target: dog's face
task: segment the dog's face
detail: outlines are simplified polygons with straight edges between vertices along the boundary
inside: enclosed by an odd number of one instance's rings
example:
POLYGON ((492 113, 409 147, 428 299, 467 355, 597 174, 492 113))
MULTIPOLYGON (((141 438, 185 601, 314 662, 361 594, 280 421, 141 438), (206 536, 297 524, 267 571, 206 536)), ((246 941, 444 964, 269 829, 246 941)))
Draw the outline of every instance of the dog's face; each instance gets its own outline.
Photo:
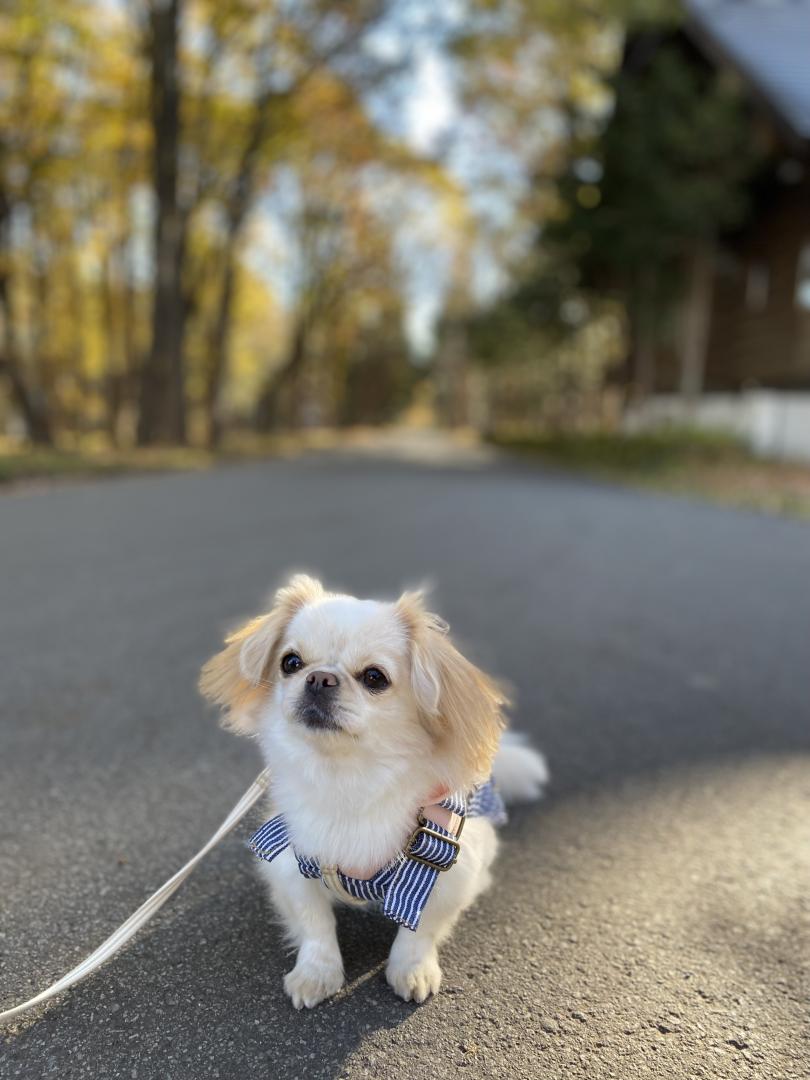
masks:
POLYGON ((272 611, 244 626, 229 638, 225 649, 205 665, 200 683, 203 694, 226 709, 228 727, 251 734, 264 722, 283 724, 287 736, 312 747, 314 753, 328 755, 370 751, 382 761, 396 755, 440 757, 444 773, 454 786, 471 783, 488 773, 502 725, 500 708, 503 699, 494 683, 461 655, 448 639, 446 624, 424 610, 420 594, 407 593, 391 604, 326 593, 315 579, 299 575, 276 594, 272 611))
POLYGON ((407 630, 391 605, 337 596, 306 604, 294 614, 280 638, 271 661, 277 666, 272 697, 287 724, 319 741, 344 742, 348 740, 384 742, 391 731, 403 732, 417 718, 409 674, 407 630))

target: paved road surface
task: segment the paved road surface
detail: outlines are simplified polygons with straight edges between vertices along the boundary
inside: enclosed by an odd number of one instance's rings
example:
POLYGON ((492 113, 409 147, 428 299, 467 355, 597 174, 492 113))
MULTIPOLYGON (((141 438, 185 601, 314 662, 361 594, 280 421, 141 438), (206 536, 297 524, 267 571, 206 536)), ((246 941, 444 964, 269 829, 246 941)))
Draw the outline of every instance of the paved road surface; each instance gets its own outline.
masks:
POLYGON ((810 528, 806 525, 564 479, 510 463, 437 468, 332 455, 186 475, 128 479, 6 495, 0 502, 0 651, 3 675, 0 738, 0 1000, 10 1004, 49 982, 96 944, 206 838, 258 769, 254 746, 221 732, 195 696, 196 672, 230 622, 247 612, 290 567, 320 570, 329 583, 374 596, 427 577, 437 582, 436 603, 477 658, 513 682, 516 720, 548 753, 555 782, 546 802, 515 814, 505 835, 496 886, 468 915, 444 953, 445 991, 423 1008, 393 998, 380 973, 394 928, 370 915, 347 912, 339 919, 350 990, 312 1013, 296 1014, 281 993, 281 976, 290 964, 261 896, 242 830, 217 851, 133 947, 70 996, 0 1038, 2 1079, 285 1077, 492 1077, 806 1080, 810 1072, 808 1021, 810 945, 810 704, 810 528))

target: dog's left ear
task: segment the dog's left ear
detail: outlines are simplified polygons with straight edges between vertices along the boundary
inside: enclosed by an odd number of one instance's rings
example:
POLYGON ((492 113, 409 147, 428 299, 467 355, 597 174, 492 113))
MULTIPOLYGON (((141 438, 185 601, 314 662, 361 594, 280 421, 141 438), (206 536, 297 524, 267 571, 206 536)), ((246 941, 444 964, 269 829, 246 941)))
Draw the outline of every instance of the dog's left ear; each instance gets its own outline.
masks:
POLYGON ((507 702, 506 696, 497 683, 463 656, 448 638, 448 626, 440 617, 425 610, 422 592, 405 592, 397 602, 396 609, 408 632, 410 643, 412 685, 423 725, 434 737, 438 752, 448 763, 455 786, 471 785, 488 778, 505 722, 502 711, 507 702))
POLYGON ((204 665, 199 682, 199 689, 203 696, 223 709, 223 726, 239 734, 251 734, 255 732, 259 716, 259 708, 268 691, 270 680, 269 663, 284 631, 294 614, 303 606, 324 597, 324 591, 319 581, 303 574, 296 574, 287 585, 276 591, 271 612, 250 621, 233 632, 226 638, 225 647, 204 665))

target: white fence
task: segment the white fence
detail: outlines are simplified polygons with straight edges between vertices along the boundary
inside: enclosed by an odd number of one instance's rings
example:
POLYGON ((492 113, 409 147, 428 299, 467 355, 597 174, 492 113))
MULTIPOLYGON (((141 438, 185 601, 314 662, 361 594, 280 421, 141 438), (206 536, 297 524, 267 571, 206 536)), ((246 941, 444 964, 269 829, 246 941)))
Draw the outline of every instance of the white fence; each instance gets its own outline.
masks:
POLYGON ((740 437, 757 455, 810 462, 810 393, 757 390, 734 394, 705 394, 691 404, 676 395, 657 395, 640 406, 629 408, 622 423, 627 431, 638 431, 670 426, 692 426, 708 430, 726 431, 740 437))

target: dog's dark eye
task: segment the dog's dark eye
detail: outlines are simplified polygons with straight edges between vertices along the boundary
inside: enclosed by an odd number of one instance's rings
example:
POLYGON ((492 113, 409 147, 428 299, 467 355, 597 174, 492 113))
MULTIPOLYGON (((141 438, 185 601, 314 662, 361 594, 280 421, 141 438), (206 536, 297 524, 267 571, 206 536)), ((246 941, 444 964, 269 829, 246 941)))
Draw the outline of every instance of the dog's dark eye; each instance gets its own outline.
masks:
POLYGON ((302 658, 295 652, 287 653, 282 659, 281 664, 281 669, 284 674, 289 675, 299 670, 304 666, 302 658))
POLYGON ((366 688, 372 691, 381 691, 385 689, 389 686, 389 681, 385 675, 379 668, 373 667, 369 667, 363 671, 361 678, 363 683, 366 688))

